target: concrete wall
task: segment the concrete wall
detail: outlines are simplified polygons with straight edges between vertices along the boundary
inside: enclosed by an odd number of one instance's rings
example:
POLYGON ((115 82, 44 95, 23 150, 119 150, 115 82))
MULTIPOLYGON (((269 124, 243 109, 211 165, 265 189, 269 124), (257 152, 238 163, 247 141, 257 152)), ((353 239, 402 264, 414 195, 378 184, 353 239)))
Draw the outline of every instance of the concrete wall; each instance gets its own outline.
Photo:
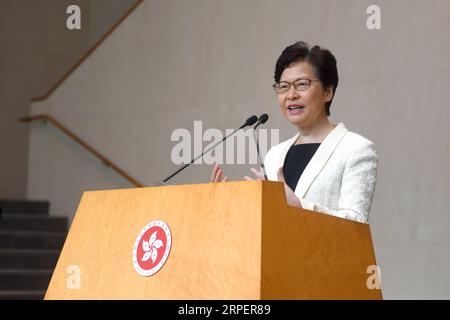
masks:
POLYGON ((27 193, 28 147, 29 127, 25 124, 19 123, 18 119, 29 114, 30 110, 30 99, 35 96, 44 95, 81 56, 84 52, 94 44, 104 33, 136 0, 97 0, 93 1, 83 0, 0 0, 0 113, 0 198, 25 198, 27 193), (66 28, 66 8, 72 4, 79 5, 82 11, 82 30, 70 31, 66 28))
MULTIPOLYGON (((149 0, 144 2, 97 51, 47 100, 33 105, 32 113, 49 112, 145 184, 150 185, 174 169, 170 156, 174 143, 170 141, 171 133, 178 128, 192 129, 194 120, 203 120, 203 128, 233 128, 249 115, 267 112, 271 116, 267 127, 280 129, 280 139, 289 137, 296 132, 281 116, 272 88, 274 63, 283 48, 299 39, 330 48, 338 59, 340 82, 331 110, 333 122, 343 121, 350 129, 367 137, 376 143, 380 158, 377 188, 370 219, 378 261, 381 267, 384 298, 450 298, 450 237, 449 233, 450 179, 450 129, 447 124, 450 114, 449 66, 450 46, 450 3, 446 0, 422 1, 416 0, 376 1, 381 8, 382 29, 371 31, 366 28, 366 9, 373 1, 357 0, 334 1, 204 0, 149 0)), ((83 190, 131 187, 128 183, 51 127, 36 123, 31 126, 30 138, 28 196, 52 200, 52 213, 73 216, 83 190)), ((206 182, 212 166, 195 165, 173 180, 177 183, 206 182)), ((241 179, 248 171, 248 165, 226 165, 225 169, 231 179, 241 179)))

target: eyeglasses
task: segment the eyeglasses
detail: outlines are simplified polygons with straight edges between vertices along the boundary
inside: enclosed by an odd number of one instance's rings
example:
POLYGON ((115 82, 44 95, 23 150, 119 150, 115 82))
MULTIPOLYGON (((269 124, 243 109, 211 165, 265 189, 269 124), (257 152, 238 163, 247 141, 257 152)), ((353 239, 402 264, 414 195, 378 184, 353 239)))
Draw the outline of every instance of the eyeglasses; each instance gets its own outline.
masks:
POLYGON ((277 94, 280 94, 285 93, 289 91, 292 84, 294 86, 295 90, 299 91, 303 91, 308 90, 312 82, 320 82, 320 80, 314 79, 313 80, 309 79, 301 78, 302 79, 298 79, 293 82, 282 81, 278 83, 273 84, 273 86, 272 86, 277 94))

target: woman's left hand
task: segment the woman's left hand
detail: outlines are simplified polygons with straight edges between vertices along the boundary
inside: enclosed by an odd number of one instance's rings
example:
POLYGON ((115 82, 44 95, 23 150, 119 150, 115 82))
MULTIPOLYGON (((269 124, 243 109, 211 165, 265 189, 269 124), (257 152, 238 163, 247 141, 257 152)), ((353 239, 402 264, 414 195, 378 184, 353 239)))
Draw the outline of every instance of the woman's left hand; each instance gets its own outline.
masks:
POLYGON ((287 202, 289 206, 293 206, 295 207, 302 208, 301 202, 294 192, 287 184, 285 180, 283 171, 283 167, 280 167, 277 172, 278 180, 284 183, 285 193, 287 202))
MULTIPOLYGON (((277 173, 278 177, 278 181, 280 181, 284 183, 285 193, 287 202, 289 206, 293 206, 295 207, 302 208, 301 202, 294 192, 287 184, 284 177, 283 171, 283 167, 280 167, 277 173)), ((243 177, 247 180, 265 180, 264 174, 262 169, 260 170, 254 169, 256 168, 251 168, 251 171, 255 177, 256 178, 252 178, 247 176, 243 177)))
POLYGON ((250 169, 253 174, 256 178, 252 178, 247 176, 244 177, 246 181, 247 180, 265 180, 264 174, 262 169, 260 170, 254 169, 256 168, 252 168, 250 169))

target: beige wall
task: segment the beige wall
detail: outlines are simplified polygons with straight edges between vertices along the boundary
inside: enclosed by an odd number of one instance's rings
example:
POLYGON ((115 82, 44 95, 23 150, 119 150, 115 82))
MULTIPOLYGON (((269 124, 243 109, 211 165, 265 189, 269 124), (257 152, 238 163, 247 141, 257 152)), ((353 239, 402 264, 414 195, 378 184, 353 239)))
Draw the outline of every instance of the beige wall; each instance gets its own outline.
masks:
POLYGON ((80 32, 69 33, 65 27, 65 9, 69 3, 84 5, 87 1, 28 1, 0 0, 0 37, 1 41, 0 60, 0 155, 0 198, 25 198, 26 194, 28 153, 28 126, 18 122, 18 118, 29 114, 31 97, 43 94, 62 74, 68 66, 76 60, 87 45, 88 39, 88 33, 84 31, 80 32))
MULTIPOLYGON (((450 237, 449 233, 450 149, 449 108, 450 4, 447 0, 421 1, 377 1, 382 11, 382 30, 371 31, 366 28, 366 9, 373 1, 349 0, 342 1, 196 0, 149 0, 144 2, 78 70, 47 100, 33 105, 32 113, 49 112, 145 184, 150 185, 175 168, 171 163, 170 152, 174 144, 169 138, 175 128, 192 129, 194 120, 203 120, 203 127, 224 129, 238 126, 247 115, 268 112, 271 117, 267 127, 280 129, 281 140, 295 133, 279 113, 276 99, 271 88, 275 60, 285 46, 299 39, 330 48, 338 59, 340 82, 331 110, 333 122, 343 121, 350 129, 367 137, 376 143, 380 158, 377 190, 370 219, 381 272, 385 298, 450 298, 450 237)), ((51 127, 36 123, 31 126, 30 139, 28 193, 29 197, 51 199, 53 214, 73 216, 83 190, 131 187, 128 183, 51 127)), ((208 181, 211 166, 199 165, 188 169, 175 179, 175 183, 192 183, 208 181)), ((242 179, 249 166, 227 165, 226 169, 232 179, 242 179)))
POLYGON ((137 0, 97 0, 93 1, 83 0, 0 0, 0 125, 0 198, 26 198, 26 193, 28 162, 28 149, 29 127, 17 121, 19 117, 28 116, 30 109, 30 98, 45 94, 80 57, 91 46, 101 37, 104 32, 137 0), (79 5, 82 11, 82 30, 70 31, 66 28, 66 8, 72 4, 79 5))

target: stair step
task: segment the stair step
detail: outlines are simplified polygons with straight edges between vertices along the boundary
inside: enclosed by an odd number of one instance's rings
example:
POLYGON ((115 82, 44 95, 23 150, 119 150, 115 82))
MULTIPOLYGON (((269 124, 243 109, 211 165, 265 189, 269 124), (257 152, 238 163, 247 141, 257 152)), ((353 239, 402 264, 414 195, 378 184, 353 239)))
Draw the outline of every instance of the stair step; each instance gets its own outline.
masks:
POLYGON ((20 290, 16 290, 18 291, 0 291, 0 300, 43 300, 43 299, 45 295, 45 291, 35 290, 37 291, 20 290))
POLYGON ((35 201, 27 200, 23 201, 17 200, 0 200, 0 212, 7 213, 21 213, 36 214, 45 215, 49 213, 49 201, 35 201))
POLYGON ((0 269, 0 290, 8 291, 27 290, 40 290, 38 291, 46 290, 49 284, 53 271, 54 270, 48 269, 0 269))
POLYGON ((40 215, 29 214, 9 213, 3 213, 0 218, 0 230, 13 230, 36 231, 55 231, 66 232, 68 225, 68 219, 65 217, 59 217, 40 215))
POLYGON ((16 268, 21 269, 29 268, 34 269, 54 269, 60 254, 60 250, 50 250, 28 249, 0 249, 0 269, 12 269, 16 268))
POLYGON ((52 232, 24 231, 10 231, 0 230, 0 249, 14 248, 33 249, 61 249, 63 246, 66 237, 66 233, 52 232))

